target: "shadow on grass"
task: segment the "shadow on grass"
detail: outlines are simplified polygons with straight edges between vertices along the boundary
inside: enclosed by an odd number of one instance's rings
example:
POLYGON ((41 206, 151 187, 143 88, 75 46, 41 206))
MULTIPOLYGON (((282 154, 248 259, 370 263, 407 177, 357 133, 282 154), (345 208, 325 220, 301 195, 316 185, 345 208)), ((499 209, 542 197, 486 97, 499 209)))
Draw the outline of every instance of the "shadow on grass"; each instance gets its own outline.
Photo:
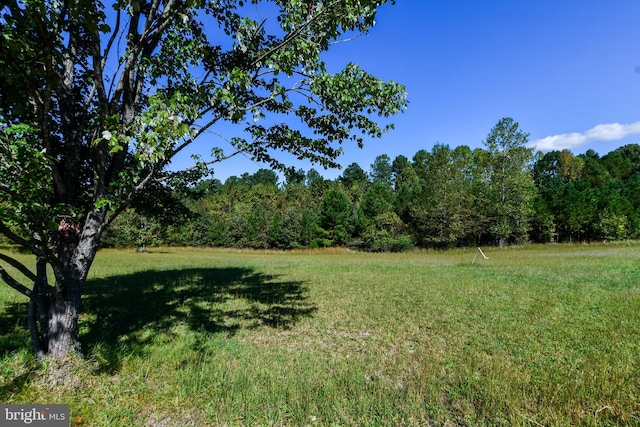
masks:
MULTIPOLYGON (((317 308, 308 301, 307 288, 299 281, 280 281, 277 276, 264 275, 250 268, 220 268, 155 271, 148 271, 102 279, 94 279, 87 282, 83 299, 83 311, 87 316, 81 324, 83 345, 88 355, 97 346, 107 346, 108 352, 117 359, 123 354, 135 354, 140 352, 160 334, 169 339, 179 339, 173 326, 180 324, 195 332, 222 333, 230 337, 243 328, 252 329, 263 327, 288 329, 302 317, 311 316, 317 308)), ((105 369, 112 370, 119 368, 118 360, 109 360, 105 369)))
MULTIPOLYGON (((120 368, 122 358, 127 355, 143 354, 146 347, 159 337, 167 340, 180 339, 179 332, 185 328, 205 334, 220 333, 230 337, 242 329, 254 329, 263 327, 288 329, 303 317, 311 316, 316 308, 308 299, 306 287, 300 282, 279 280, 277 276, 264 275, 249 268, 211 268, 140 272, 132 274, 87 280, 82 302, 80 329, 84 353, 90 356, 100 353, 99 371, 115 372, 120 368)), ((0 324, 3 328, 0 339, 0 357, 6 357, 8 353, 25 348, 30 345, 25 319, 27 311, 27 303, 5 304, 5 309, 0 315, 0 324)))

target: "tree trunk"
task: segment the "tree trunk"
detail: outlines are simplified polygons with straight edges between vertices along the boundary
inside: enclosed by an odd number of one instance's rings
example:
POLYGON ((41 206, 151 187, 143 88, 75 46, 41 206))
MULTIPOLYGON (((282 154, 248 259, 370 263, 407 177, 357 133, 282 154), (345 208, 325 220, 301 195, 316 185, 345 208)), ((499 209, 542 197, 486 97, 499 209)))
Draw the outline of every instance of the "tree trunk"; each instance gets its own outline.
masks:
POLYGON ((45 349, 43 345, 42 337, 38 329, 38 323, 36 315, 39 313, 36 301, 32 298, 29 303, 28 320, 28 327, 30 334, 32 345, 37 358, 41 359, 41 358, 45 357, 45 349))
POLYGON ((46 282, 46 266, 43 260, 37 259, 37 278, 34 284, 33 292, 29 303, 28 324, 33 348, 38 358, 50 358, 58 360, 64 360, 71 354, 82 355, 79 337, 78 317, 79 313, 83 280, 64 286, 51 287, 46 282))
POLYGON ((65 360, 71 355, 82 355, 79 333, 78 318, 79 310, 80 292, 75 291, 73 292, 68 292, 67 295, 58 295, 49 308, 48 325, 47 357, 57 360, 65 360))
POLYGON ((35 353, 38 358, 44 358, 46 351, 48 324, 46 321, 49 304, 49 287, 47 283, 46 262, 43 258, 36 257, 36 274, 33 289, 29 303, 28 320, 28 325, 32 343, 35 353))
POLYGON ((43 348, 48 358, 63 361, 70 356, 82 356, 79 329, 79 315, 83 288, 91 265, 96 255, 106 211, 95 210, 89 214, 82 230, 75 235, 68 235, 60 241, 58 251, 61 256, 61 262, 54 271, 56 278, 56 286, 50 288, 47 303, 37 307, 41 310, 41 330, 46 342, 43 348))

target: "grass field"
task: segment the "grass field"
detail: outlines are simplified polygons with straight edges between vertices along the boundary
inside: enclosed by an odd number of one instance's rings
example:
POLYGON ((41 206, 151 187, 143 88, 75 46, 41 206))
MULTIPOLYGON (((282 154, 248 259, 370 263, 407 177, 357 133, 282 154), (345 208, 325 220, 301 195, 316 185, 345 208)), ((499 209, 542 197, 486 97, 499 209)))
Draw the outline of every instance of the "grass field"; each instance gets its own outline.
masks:
POLYGON ((488 257, 471 264, 474 250, 426 251, 401 254, 367 254, 342 251, 286 253, 164 248, 144 253, 104 250, 99 253, 86 288, 81 324, 86 361, 76 363, 65 380, 52 377, 46 367, 35 364, 21 317, 26 314, 26 300, 6 287, 0 288, 0 401, 4 403, 70 403, 73 426, 234 426, 238 425, 333 426, 500 426, 575 426, 640 425, 640 243, 610 245, 554 245, 484 250, 488 257))

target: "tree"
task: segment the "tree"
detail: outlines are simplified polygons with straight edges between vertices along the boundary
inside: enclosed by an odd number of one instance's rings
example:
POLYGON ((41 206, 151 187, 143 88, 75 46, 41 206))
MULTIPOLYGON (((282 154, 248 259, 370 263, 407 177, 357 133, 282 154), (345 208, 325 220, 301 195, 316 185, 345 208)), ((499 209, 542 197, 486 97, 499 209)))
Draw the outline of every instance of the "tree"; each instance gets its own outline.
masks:
POLYGON ((392 211, 393 209, 393 195, 390 187, 387 186, 380 182, 373 182, 365 193, 362 199, 360 206, 366 218, 372 220, 377 216, 392 211))
POLYGON ((338 177, 337 181, 342 184, 344 190, 353 207, 356 208, 360 202, 366 190, 370 183, 368 174, 360 167, 358 163, 355 162, 346 167, 341 177, 338 177))
POLYGON ((631 162, 632 166, 631 174, 634 174, 640 172, 640 144, 627 144, 615 150, 610 154, 614 153, 619 152, 624 160, 631 162))
POLYGON ((358 163, 354 162, 349 165, 345 169, 343 173, 338 179, 346 188, 350 188, 356 186, 360 188, 363 188, 367 186, 369 182, 369 178, 366 172, 362 169, 358 163))
POLYGON ((348 242, 351 236, 349 230, 349 226, 352 214, 352 207, 346 194, 337 188, 331 188, 326 193, 322 201, 320 219, 320 227, 325 231, 331 245, 342 245, 348 242))
POLYGON ((321 175, 316 169, 312 168, 307 173, 305 177, 305 184, 310 187, 324 182, 324 178, 321 175))
POLYGON ((576 158, 568 149, 564 149, 558 153, 557 165, 559 170, 558 169, 558 173, 561 179, 566 182, 576 180, 582 173, 584 163, 581 158, 576 158))
POLYGON ((409 189, 415 188, 418 184, 418 179, 412 164, 411 164, 406 156, 402 155, 398 155, 393 161, 392 166, 392 171, 394 178, 394 187, 396 191, 400 190, 403 186, 409 189))
POLYGON ((393 170, 392 166, 391 161, 388 155, 383 154, 378 156, 377 156, 371 166, 370 173, 371 179, 373 183, 379 183, 392 189, 393 183, 393 170))
POLYGON ((278 176, 274 171, 269 169, 261 168, 252 175, 249 180, 251 185, 262 185, 276 187, 278 184, 278 176))
POLYGON ((379 181, 375 181, 369 187, 363 196, 360 206, 357 213, 359 218, 358 228, 363 242, 368 248, 376 250, 386 249, 387 248, 378 247, 382 241, 389 245, 393 245, 393 241, 403 229, 404 225, 401 219, 393 210, 393 192, 391 186, 379 181))
POLYGON ((580 240, 592 238, 592 229, 598 215, 598 189, 593 187, 588 181, 581 179, 567 183, 563 188, 563 192, 557 213, 560 226, 560 230, 563 238, 571 242, 576 238, 580 240))
POLYGON ((304 180, 305 182, 306 175, 305 171, 301 168, 300 168, 294 172, 286 174, 286 180, 285 185, 287 186, 296 185, 300 185, 298 186, 304 185, 304 180))
POLYGON ((279 149, 327 167, 337 167, 338 145, 347 140, 362 146, 364 137, 379 137, 391 126, 375 122, 376 115, 384 119, 405 109, 405 88, 393 82, 384 82, 351 63, 338 73, 329 73, 320 55, 345 34, 366 33, 373 26, 377 7, 393 0, 325 1, 284 0, 271 3, 255 0, 251 9, 234 0, 131 0, 97 1, 7 0, 0 7, 0 200, 0 233, 36 256, 36 274, 6 254, 1 261, 17 268, 33 285, 30 289, 1 269, 3 281, 29 298, 31 339, 38 355, 62 360, 72 353, 81 353, 78 319, 82 291, 102 235, 107 226, 153 183, 169 186, 186 175, 169 178, 160 174, 175 156, 223 121, 236 124, 240 129, 227 148, 211 147, 211 158, 199 157, 188 178, 206 173, 211 164, 239 153, 283 171, 288 168, 273 156, 279 149), (299 129, 283 121, 286 115, 298 116, 299 129), (55 283, 46 283, 46 265, 52 269, 55 283))
POLYGON ((418 168, 421 172, 421 178, 419 195, 412 205, 411 209, 413 223, 418 240, 430 246, 443 247, 454 246, 469 233, 468 225, 473 203, 472 193, 471 166, 473 162, 473 155, 469 147, 461 146, 452 151, 448 145, 436 144, 430 153, 421 152, 413 159, 419 161, 418 168))
POLYGON ((590 149, 585 153, 577 157, 583 162, 583 167, 580 176, 580 178, 584 180, 594 187, 598 187, 606 185, 609 181, 611 177, 602 160, 594 150, 590 149))
POLYGON ((394 211, 404 223, 410 223, 410 207, 414 202, 415 190, 418 186, 418 179, 414 169, 407 157, 400 155, 393 160, 392 169, 394 180, 395 197, 394 198, 394 211))
POLYGON ((602 158, 602 163, 609 173, 610 176, 615 179, 627 179, 634 173, 634 164, 630 156, 625 155, 626 150, 618 149, 609 153, 602 158))
POLYGON ((491 230, 501 248, 508 239, 520 243, 526 240, 529 229, 529 221, 532 214, 532 203, 535 192, 535 187, 530 169, 533 158, 533 149, 526 147, 529 135, 521 131, 518 123, 511 118, 502 118, 491 130, 485 142, 487 150, 488 182, 486 194, 491 221, 491 230))

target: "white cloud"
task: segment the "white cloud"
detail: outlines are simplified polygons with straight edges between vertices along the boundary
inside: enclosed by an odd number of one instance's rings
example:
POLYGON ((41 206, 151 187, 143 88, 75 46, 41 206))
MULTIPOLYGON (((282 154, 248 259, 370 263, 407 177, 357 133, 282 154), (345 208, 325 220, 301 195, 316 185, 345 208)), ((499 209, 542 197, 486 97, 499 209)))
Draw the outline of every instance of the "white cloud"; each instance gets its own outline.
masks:
POLYGON ((640 134, 640 121, 633 123, 624 125, 619 123, 605 124, 598 125, 582 133, 576 132, 549 136, 532 142, 529 145, 539 150, 546 151, 568 149, 591 142, 598 141, 612 141, 619 140, 631 135, 640 134))

